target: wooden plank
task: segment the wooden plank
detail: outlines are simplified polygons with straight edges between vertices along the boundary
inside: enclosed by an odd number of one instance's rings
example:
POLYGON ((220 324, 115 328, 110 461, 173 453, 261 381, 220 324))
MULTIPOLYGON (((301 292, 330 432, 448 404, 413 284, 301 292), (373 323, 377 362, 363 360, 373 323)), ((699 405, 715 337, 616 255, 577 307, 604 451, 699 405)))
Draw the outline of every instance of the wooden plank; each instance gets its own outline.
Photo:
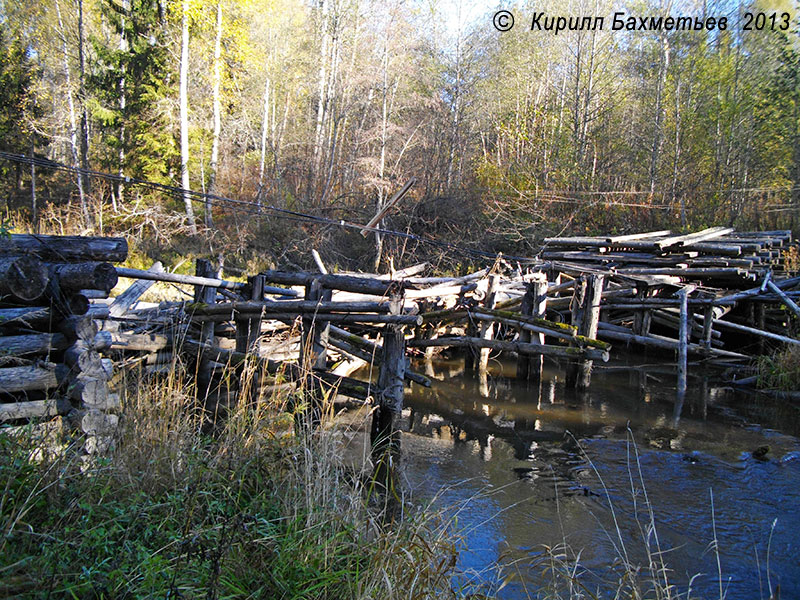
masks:
POLYGON ((632 241, 636 241, 645 239, 669 236, 671 234, 671 230, 660 230, 662 231, 657 231, 624 235, 608 237, 604 240, 609 243, 618 243, 632 241))
MULTIPOLYGON (((109 307, 109 315, 113 317, 119 317, 125 314, 155 282, 155 280, 137 279, 124 291, 116 297, 109 307)), ((162 262, 156 260, 147 272, 158 273, 164 273, 162 262)))

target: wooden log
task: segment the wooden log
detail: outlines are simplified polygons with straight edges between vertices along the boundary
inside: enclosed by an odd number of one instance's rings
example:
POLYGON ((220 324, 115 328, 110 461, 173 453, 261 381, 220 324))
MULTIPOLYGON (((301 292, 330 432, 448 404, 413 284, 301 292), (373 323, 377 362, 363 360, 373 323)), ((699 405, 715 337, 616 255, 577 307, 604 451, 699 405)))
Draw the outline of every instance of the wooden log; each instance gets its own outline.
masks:
MULTIPOLYGON (((115 298, 109 308, 109 314, 113 317, 120 317, 130 310, 130 309, 155 282, 154 280, 141 279, 137 279, 124 291, 115 298)), ((163 273, 164 271, 161 261, 156 261, 148 270, 148 272, 156 273, 163 273)))
MULTIPOLYGON (((250 317, 244 318, 238 318, 235 320, 236 332, 236 350, 239 352, 252 352, 257 349, 258 339, 261 332, 261 315, 259 314, 250 317)), ((263 299, 265 280, 261 274, 251 277, 249 282, 252 300, 258 300, 263 299)))
POLYGON ((408 347, 472 347, 477 348, 486 347, 499 351, 520 353, 534 356, 541 355, 562 358, 585 358, 607 362, 608 358, 608 351, 590 348, 576 348, 505 341, 499 340, 484 340, 480 338, 461 336, 446 336, 428 340, 407 340, 408 347))
POLYGON ((80 377, 72 381, 68 389, 69 397, 73 399, 78 404, 80 408, 94 408, 104 410, 112 409, 117 407, 118 397, 112 400, 107 381, 102 379, 80 377))
POLYGON ((448 284, 435 286, 427 288, 414 290, 406 290, 405 297, 410 300, 438 298, 449 296, 463 296, 478 289, 478 285, 475 281, 469 283, 454 285, 448 284))
POLYGON ((50 309, 45 307, 26 307, 24 308, 10 308, 0 309, 0 326, 7 327, 36 327, 50 324, 52 320, 52 313, 50 309))
POLYGON ((241 301, 189 307, 193 315, 223 315, 230 319, 236 318, 241 314, 247 314, 256 315, 264 313, 271 313, 294 312, 306 314, 325 313, 389 313, 389 302, 350 302, 295 300, 276 301, 263 300, 265 301, 241 301))
POLYGON ((40 334, 33 334, 13 336, 0 336, 0 355, 5 356, 22 356, 32 354, 42 354, 59 351, 67 348, 68 344, 67 338, 62 333, 44 333, 40 334))
MULTIPOLYGON (((496 302, 496 291, 499 284, 500 276, 496 274, 491 274, 488 279, 487 292, 483 303, 483 307, 488 310, 494 309, 496 302)), ((494 331, 494 323, 484 319, 481 324, 479 330, 479 337, 486 340, 492 340, 494 331)), ((487 348, 481 348, 479 352, 478 361, 478 367, 479 373, 486 373, 488 368, 488 362, 490 350, 487 348)))
POLYGON ((78 340, 88 342, 93 340, 99 331, 97 324, 91 316, 86 315, 76 316, 64 318, 58 325, 58 330, 71 342, 78 340))
MULTIPOLYGON (((220 279, 215 277, 183 275, 172 273, 159 273, 128 268, 116 267, 116 270, 119 276, 128 278, 170 282, 195 286, 200 286, 214 288, 221 288, 231 290, 239 290, 244 288, 245 284, 241 282, 233 282, 220 279)), ((216 274, 212 268, 211 273, 216 274)))
POLYGON ((48 261, 79 262, 92 261, 115 262, 123 262, 127 259, 128 251, 128 245, 125 239, 120 237, 57 236, 51 235, 12 234, 10 240, 0 245, 0 254, 29 254, 48 261))
MULTIPOLYGON (((333 314, 293 313, 288 312, 284 313, 262 313, 263 320, 273 320, 285 322, 293 322, 299 315, 307 318, 314 317, 317 321, 340 324, 392 324, 414 326, 422 324, 424 318, 420 315, 390 315, 368 314, 333 314)), ((204 323, 224 322, 231 319, 226 315, 194 316, 193 321, 204 323)), ((249 314, 255 315, 258 313, 241 313, 243 317, 249 314)))
POLYGON ((658 231, 648 232, 606 237, 605 242, 612 243, 618 243, 651 238, 661 238, 671 234, 671 230, 662 230, 658 231))
MULTIPOLYGON (((207 282, 195 284, 194 298, 195 304, 213 304, 216 297, 216 287, 209 281, 215 281, 216 272, 208 259, 197 259, 195 264, 196 280, 207 282)), ((198 365, 197 395, 201 399, 207 399, 210 390, 213 373, 213 368, 207 358, 201 355, 198 365)), ((199 342, 205 346, 211 346, 214 338, 214 322, 202 322, 199 342)))
POLYGON ((767 281, 767 287, 780 297, 783 302, 796 316, 800 318, 800 307, 790 298, 777 286, 771 281, 767 281))
POLYGON ((90 300, 99 300, 108 299, 109 295, 108 291, 97 289, 82 289, 77 292, 83 296, 90 300))
POLYGON ((762 337, 773 340, 792 345, 800 345, 800 340, 777 334, 767 331, 719 319, 715 319, 713 322, 715 326, 750 334, 756 336, 762 337))
POLYGON ((687 381, 687 370, 689 335, 688 320, 688 292, 685 287, 678 292, 678 296, 680 301, 680 324, 678 338, 677 384, 677 395, 679 400, 682 400, 686 393, 687 381))
POLYGON ((6 368, 0 368, 0 393, 9 393, 25 391, 46 390, 57 387, 65 372, 52 363, 43 363, 38 365, 6 368))
POLYGON ((107 413, 97 409, 89 409, 82 416, 80 422, 80 427, 82 431, 88 435, 103 436, 109 435, 116 431, 120 418, 116 415, 107 413))
POLYGON ((59 288, 63 290, 78 291, 85 289, 103 290, 107 293, 118 283, 118 275, 114 266, 106 262, 86 262, 84 263, 52 264, 47 265, 53 276, 57 278, 59 288))
POLYGON ((322 287, 326 288, 371 295, 384 296, 390 295, 393 290, 400 290, 406 285, 404 282, 381 280, 373 278, 365 278, 342 275, 319 275, 314 273, 268 270, 263 273, 267 281, 287 285, 307 285, 314 279, 318 278, 322 287))
MULTIPOLYGON (((593 339, 597 337, 597 333, 600 313, 600 304, 604 282, 604 275, 592 274, 586 279, 586 290, 582 315, 582 321, 578 329, 579 333, 586 338, 593 339)), ((578 363, 578 370, 576 382, 576 388, 580 391, 586 391, 590 384, 592 364, 592 360, 583 360, 578 363)))
MULTIPOLYGON (((523 295, 520 307, 520 317, 529 317, 533 315, 536 292, 533 286, 533 283, 529 283, 526 287, 525 295, 523 295)), ((531 370, 531 360, 529 355, 522 354, 518 354, 516 372, 517 379, 526 380, 529 378, 531 370)), ((520 328, 519 339, 519 343, 530 343, 531 339, 531 333, 529 329, 520 328)))
POLYGON ((115 350, 138 351, 156 352, 171 346, 172 342, 170 336, 162 334, 138 334, 116 331, 118 332, 110 332, 112 341, 109 347, 115 350))
POLYGON ((405 340, 401 326, 390 326, 384 331, 383 350, 383 361, 380 368, 376 398, 377 403, 373 417, 371 432, 372 452, 375 464, 375 480, 389 489, 394 488, 391 484, 395 476, 393 466, 400 453, 400 432, 399 423, 402 413, 404 397, 403 381, 406 367, 405 340))
POLYGON ((46 400, 0 403, 0 422, 11 420, 48 417, 52 417, 60 415, 66 415, 72 408, 70 401, 62 398, 55 398, 46 400))
POLYGON ((684 235, 669 237, 656 241, 655 244, 661 250, 674 246, 690 245, 718 238, 733 232, 734 228, 718 227, 712 227, 701 231, 684 235))
POLYGON ((41 261, 32 256, 27 255, 23 256, 0 257, 0 297, 10 297, 12 301, 32 302, 42 297, 47 287, 49 280, 47 270, 41 261))
MULTIPOLYGON (((616 326, 608 323, 600 322, 598 328, 598 337, 609 340, 635 344, 658 349, 673 351, 678 351, 678 340, 656 335, 642 336, 636 335, 630 330, 624 327, 616 326)), ((750 356, 720 349, 707 349, 698 344, 688 344, 687 349, 690 354, 698 354, 704 356, 721 357, 739 360, 751 360, 750 356)))

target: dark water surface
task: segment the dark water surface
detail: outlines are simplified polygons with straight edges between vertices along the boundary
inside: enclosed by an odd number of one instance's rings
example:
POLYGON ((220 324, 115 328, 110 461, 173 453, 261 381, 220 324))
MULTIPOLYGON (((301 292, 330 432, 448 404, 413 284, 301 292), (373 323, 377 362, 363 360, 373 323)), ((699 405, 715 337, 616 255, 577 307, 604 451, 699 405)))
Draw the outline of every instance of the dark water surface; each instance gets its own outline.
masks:
POLYGON ((800 598, 800 409, 786 402, 746 395, 693 378, 684 404, 675 406, 675 376, 668 365, 604 365, 595 369, 590 390, 583 398, 565 389, 563 371, 557 366, 546 366, 541 386, 515 381, 512 363, 493 363, 488 380, 463 371, 463 362, 438 362, 426 368, 437 380, 432 389, 407 389, 403 443, 405 474, 417 498, 437 497, 436 504, 457 512, 458 524, 465 533, 468 550, 462 553, 460 567, 468 573, 463 579, 498 583, 506 574, 512 577, 497 597, 514 599, 532 597, 548 583, 546 546, 564 544, 580 556, 584 582, 592 588, 604 583, 614 590, 620 573, 614 566, 619 556, 647 565, 646 548, 664 550, 669 580, 684 595, 691 585, 692 597, 720 598, 720 580, 714 544, 715 530, 725 598, 766 599, 779 584, 781 598, 800 598), (648 500, 652 508, 657 528, 648 534, 648 500), (753 457, 754 449, 769 446, 763 461, 753 457), (499 563, 509 565, 500 575, 492 568, 499 563))

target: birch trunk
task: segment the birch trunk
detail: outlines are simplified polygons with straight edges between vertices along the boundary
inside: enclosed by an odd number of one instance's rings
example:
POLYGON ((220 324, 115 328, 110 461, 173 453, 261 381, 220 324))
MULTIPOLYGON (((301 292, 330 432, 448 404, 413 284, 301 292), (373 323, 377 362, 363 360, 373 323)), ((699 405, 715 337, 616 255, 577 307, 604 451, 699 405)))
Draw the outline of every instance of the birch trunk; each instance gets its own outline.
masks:
POLYGON ((190 187, 190 182, 188 165, 189 159, 188 118, 188 82, 189 38, 189 0, 182 0, 182 26, 179 93, 181 164, 181 185, 184 190, 184 201, 187 219, 190 231, 193 235, 197 233, 197 229, 194 219, 191 197, 188 191, 190 187))
MULTIPOLYGON (((209 196, 216 192, 216 182, 218 166, 219 143, 221 128, 221 102, 220 97, 221 75, 221 53, 222 31, 222 4, 220 0, 217 4, 216 25, 216 33, 214 55, 213 96, 213 133, 208 191, 209 196)), ((206 227, 211 228, 213 224, 212 204, 210 198, 206 196, 205 207, 205 221, 206 227)))

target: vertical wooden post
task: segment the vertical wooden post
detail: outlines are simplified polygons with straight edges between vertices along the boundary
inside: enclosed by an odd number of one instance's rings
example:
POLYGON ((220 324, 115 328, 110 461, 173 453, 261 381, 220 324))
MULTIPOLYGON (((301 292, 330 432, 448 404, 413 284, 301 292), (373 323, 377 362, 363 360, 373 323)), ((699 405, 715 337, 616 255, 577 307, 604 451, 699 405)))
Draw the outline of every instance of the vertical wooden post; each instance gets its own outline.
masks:
MULTIPOLYGON (((235 319, 235 348, 237 352, 248 354, 257 354, 262 319, 260 315, 254 318, 242 319, 235 319)), ((247 374, 243 364, 239 373, 240 387, 240 394, 244 388, 249 390, 249 401, 256 401, 259 388, 260 379, 257 371, 247 374), (245 385, 244 379, 249 374, 250 379, 249 385, 245 385)), ((249 278, 250 289, 249 300, 263 302, 264 296, 265 277, 261 274, 249 278)))
MULTIPOLYGON (((489 275, 487 294, 483 303, 484 307, 490 310, 495 308, 496 302, 496 289, 499 284, 500 276, 496 274, 489 275)), ((479 352, 478 370, 481 375, 487 372, 490 348, 481 348, 479 352)), ((481 338, 491 340, 494 333, 495 323, 487 321, 481 321, 479 334, 481 338)))
POLYGON ((713 306, 709 305, 704 309, 703 318, 704 319, 703 326, 703 337, 701 344, 707 349, 711 349, 711 342, 713 331, 713 322, 715 314, 713 306))
MULTIPOLYGON (((318 314, 303 318, 303 324, 302 343, 300 357, 300 365, 305 372, 305 391, 309 398, 310 410, 299 416, 314 429, 318 426, 322 417, 322 392, 320 384, 314 376, 314 371, 326 370, 327 364, 327 346, 330 324, 331 323, 320 321, 318 314)), ((332 294, 332 290, 323 288, 319 279, 314 279, 306 286, 305 300, 314 301, 330 301, 332 294)))
MULTIPOLYGON (((208 399, 211 383, 211 369, 208 360, 201 355, 198 366, 197 381, 197 392, 198 398, 208 399)), ((215 303, 216 297, 216 288, 204 286, 195 286, 195 292, 194 299, 195 303, 210 305, 215 303)), ((214 334, 214 322, 209 321, 201 323, 200 346, 212 346, 214 334)), ((205 259, 197 259, 195 272, 197 276, 214 278, 214 269, 210 261, 205 259)), ((216 407, 212 412, 216 413, 216 407)))
MULTIPOLYGON (((587 290, 584 298, 585 304, 585 309, 583 313, 583 320, 580 326, 579 333, 585 337, 596 338, 598 328, 600 312, 600 305, 604 281, 604 275, 590 275, 587 281, 587 290)), ((593 361, 589 360, 580 361, 578 377, 576 382, 576 386, 579 391, 583 391, 587 390, 590 384, 591 372, 593 361)))
MULTIPOLYGON (((571 324, 578 329, 578 333, 581 333, 581 326, 583 322, 585 309, 587 289, 587 276, 584 275, 577 279, 573 291, 573 296, 571 304, 571 324)), ((579 375, 579 362, 571 359, 567 367, 565 382, 568 389, 577 387, 577 383, 579 375)))
POLYGON ((688 347, 688 293, 687 288, 683 288, 678 293, 680 304, 679 339, 677 373, 677 396, 679 401, 682 401, 685 395, 687 386, 687 369, 688 347))
MULTIPOLYGON (((546 314, 547 294, 548 281, 544 274, 538 273, 527 285, 525 295, 522 302, 521 312, 522 316, 532 316, 540 318, 544 318, 546 314)), ((543 356, 533 357, 519 355, 517 362, 517 379, 541 380, 543 361, 543 356)), ((520 330, 520 342, 530 342, 532 338, 531 332, 524 330, 520 330)), ((537 340, 539 344, 544 344, 544 334, 537 334, 537 340)))
MULTIPOLYGON (((371 432, 372 453, 375 464, 375 481, 389 489, 394 486, 394 468, 400 453, 400 432, 398 424, 402 412, 404 396, 404 378, 406 370, 405 338, 402 326, 387 325, 383 334, 383 359, 380 367, 376 397, 377 403, 373 417, 371 432)), ((390 314, 399 314, 403 299, 398 295, 392 295, 390 314)))
MULTIPOLYGON (((634 314, 633 332, 637 335, 645 336, 649 335, 652 316, 652 311, 648 310, 637 310, 634 314)), ((649 295, 649 286, 645 283, 637 284, 637 299, 644 303, 649 295)))

